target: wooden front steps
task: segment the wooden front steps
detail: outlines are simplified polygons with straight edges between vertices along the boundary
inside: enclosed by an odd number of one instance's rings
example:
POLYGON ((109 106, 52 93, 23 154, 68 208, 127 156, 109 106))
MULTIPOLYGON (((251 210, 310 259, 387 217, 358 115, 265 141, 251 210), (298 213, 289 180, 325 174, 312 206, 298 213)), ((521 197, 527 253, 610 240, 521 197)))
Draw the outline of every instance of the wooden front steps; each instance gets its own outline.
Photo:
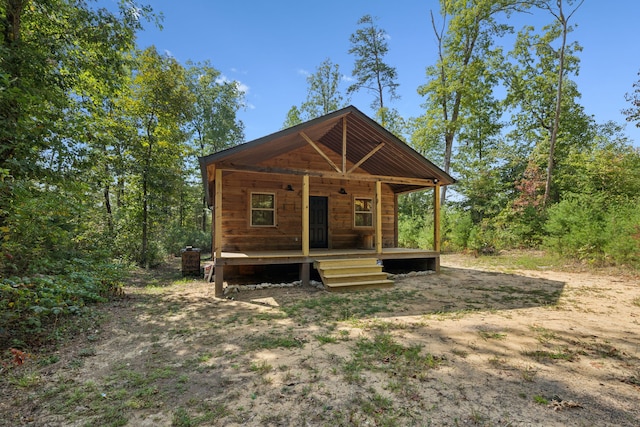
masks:
POLYGON ((314 262, 314 266, 318 271, 326 290, 337 291, 388 288, 393 286, 393 281, 387 279, 387 274, 382 271, 382 266, 378 265, 377 258, 358 258, 354 259, 327 259, 314 262))

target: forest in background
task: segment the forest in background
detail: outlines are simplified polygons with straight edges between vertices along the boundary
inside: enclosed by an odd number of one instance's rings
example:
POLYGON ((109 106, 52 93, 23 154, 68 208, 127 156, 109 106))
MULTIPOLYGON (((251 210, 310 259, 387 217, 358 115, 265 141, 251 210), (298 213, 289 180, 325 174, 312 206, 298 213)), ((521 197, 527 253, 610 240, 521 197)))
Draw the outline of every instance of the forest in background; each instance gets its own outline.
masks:
MULTIPOLYGON (((67 0, 0 0, 0 340, 3 348, 23 332, 37 333, 61 315, 81 313, 86 305, 118 293, 123 275, 130 266, 152 267, 187 245, 210 248, 210 212, 205 203, 196 158, 244 142, 243 124, 237 117, 245 102, 238 83, 226 80, 210 62, 182 64, 152 47, 136 46, 136 33, 145 25, 162 25, 152 8, 123 1, 116 12, 103 9, 90 2, 67 0)), ((597 123, 580 104, 580 92, 572 77, 579 72, 581 46, 571 39, 571 28, 582 1, 443 0, 431 20, 439 56, 436 64, 426 64, 425 83, 416 89, 424 98, 422 117, 404 117, 393 106, 399 81, 394 67, 384 59, 390 45, 375 17, 363 15, 350 38, 353 84, 343 90, 340 67, 327 58, 308 79, 307 99, 290 109, 284 126, 293 125, 345 106, 351 93, 362 91, 372 94, 371 109, 378 121, 459 181, 443 193, 442 249, 491 253, 510 248, 541 248, 588 263, 640 267, 640 152, 624 134, 622 123, 597 123), (549 12, 547 27, 510 28, 508 17, 537 7, 549 12)), ((432 193, 407 194, 400 199, 400 241, 405 246, 432 247, 432 193)), ((640 82, 629 88, 627 118, 634 125, 640 125, 640 82)))

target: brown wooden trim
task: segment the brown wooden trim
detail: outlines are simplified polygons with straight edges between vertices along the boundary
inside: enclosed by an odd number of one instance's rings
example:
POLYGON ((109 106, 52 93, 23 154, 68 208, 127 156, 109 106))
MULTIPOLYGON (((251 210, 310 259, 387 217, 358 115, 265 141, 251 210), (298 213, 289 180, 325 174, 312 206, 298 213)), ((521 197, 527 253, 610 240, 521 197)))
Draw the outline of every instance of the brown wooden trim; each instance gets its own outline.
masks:
POLYGON ((321 150, 319 146, 308 137, 303 131, 299 133, 325 160, 337 171, 335 172, 341 173, 341 171, 335 163, 321 150))

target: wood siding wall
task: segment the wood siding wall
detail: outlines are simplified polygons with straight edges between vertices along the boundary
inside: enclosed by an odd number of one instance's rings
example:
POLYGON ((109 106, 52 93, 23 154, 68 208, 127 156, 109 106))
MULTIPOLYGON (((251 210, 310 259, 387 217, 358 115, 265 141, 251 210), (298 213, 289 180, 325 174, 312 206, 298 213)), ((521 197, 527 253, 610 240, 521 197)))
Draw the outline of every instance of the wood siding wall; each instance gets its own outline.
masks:
MULTIPOLYGON (((258 173, 224 172, 223 177, 222 205, 223 209, 222 221, 223 251, 300 250, 302 242, 302 176, 258 173), (250 196, 252 192, 275 193, 276 209, 276 227, 251 227, 250 222, 250 196), (290 184, 294 191, 286 190, 290 184)), ((355 197, 375 198, 375 183, 348 180, 310 177, 310 196, 328 196, 328 243, 330 249, 342 249, 355 248, 359 246, 363 229, 354 227, 353 201, 355 197), (348 194, 339 194, 341 188, 345 189, 348 194)), ((328 163, 310 145, 264 163, 260 166, 314 170, 332 170, 328 163)), ((389 186, 382 184, 382 230, 384 247, 394 247, 396 240, 395 197, 389 186)), ((341 164, 341 156, 325 151, 336 164, 341 164)), ((373 233, 375 229, 371 228, 366 232, 373 233)))

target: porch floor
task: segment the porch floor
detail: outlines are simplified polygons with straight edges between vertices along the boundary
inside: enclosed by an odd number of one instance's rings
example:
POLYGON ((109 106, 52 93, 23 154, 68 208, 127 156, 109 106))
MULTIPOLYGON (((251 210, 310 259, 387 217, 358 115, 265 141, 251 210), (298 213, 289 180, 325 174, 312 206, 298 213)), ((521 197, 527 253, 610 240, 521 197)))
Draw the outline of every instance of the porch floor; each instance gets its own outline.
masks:
POLYGON ((419 249, 403 248, 383 248, 382 253, 376 253, 375 249, 311 249, 308 256, 304 256, 301 251, 297 250, 261 251, 237 252, 222 252, 222 256, 218 258, 214 258, 214 265, 218 266, 223 265, 243 265, 312 263, 319 260, 330 258, 355 258, 374 257, 381 260, 394 259, 435 259, 439 260, 440 252, 419 249))

